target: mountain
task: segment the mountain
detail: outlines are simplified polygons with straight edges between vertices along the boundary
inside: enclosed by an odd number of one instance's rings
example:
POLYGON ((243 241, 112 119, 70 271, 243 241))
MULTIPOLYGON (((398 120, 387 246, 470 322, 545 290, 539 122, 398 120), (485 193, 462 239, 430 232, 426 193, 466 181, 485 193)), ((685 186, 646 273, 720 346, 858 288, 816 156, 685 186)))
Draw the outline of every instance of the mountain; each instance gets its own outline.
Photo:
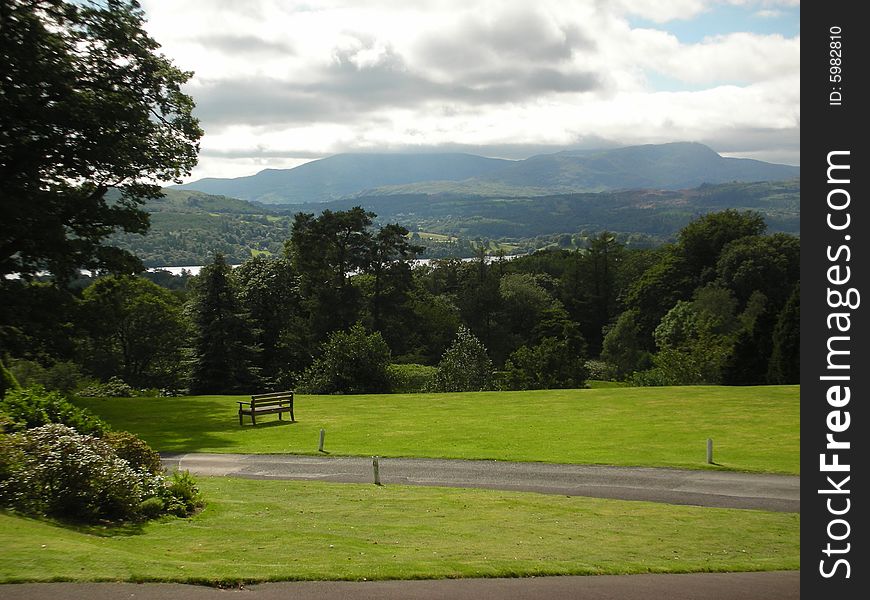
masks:
POLYGON ((511 165, 498 173, 496 177, 484 176, 483 180, 519 186, 534 187, 544 185, 583 191, 601 191, 619 189, 654 189, 675 190, 696 187, 700 185, 732 182, 773 181, 792 179, 799 176, 799 168, 754 160, 723 157, 703 144, 680 142, 667 144, 634 146, 593 152, 587 151, 569 151, 535 156, 511 165))
POLYGON ((495 159, 466 154, 341 154, 285 170, 265 170, 252 176, 232 179, 205 179, 175 187, 272 204, 294 204, 326 201, 348 197, 379 196, 399 194, 452 194, 487 197, 526 197, 570 193, 636 189, 680 190, 710 184, 733 182, 784 181, 799 177, 800 167, 775 164, 754 160, 723 157, 705 145, 697 143, 678 142, 598 150, 568 151, 533 156, 521 161, 495 159))
POLYGON ((511 161, 458 153, 439 154, 341 154, 310 162, 292 169, 268 169, 251 176, 230 179, 208 178, 172 188, 176 189, 195 190, 209 194, 222 195, 270 204, 279 204, 330 201, 377 187, 429 181, 458 181, 487 175, 508 165, 511 161))

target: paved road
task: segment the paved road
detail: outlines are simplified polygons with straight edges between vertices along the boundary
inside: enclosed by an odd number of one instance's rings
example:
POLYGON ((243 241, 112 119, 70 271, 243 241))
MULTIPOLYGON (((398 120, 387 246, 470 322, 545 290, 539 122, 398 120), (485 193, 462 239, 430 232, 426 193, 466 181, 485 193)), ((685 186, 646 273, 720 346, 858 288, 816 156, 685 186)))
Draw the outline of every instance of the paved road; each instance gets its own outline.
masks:
POLYGON ((421 600, 579 600, 792 600, 800 598, 800 573, 792 572, 728 573, 670 575, 664 574, 650 575, 566 577, 551 577, 520 579, 484 579, 360 582, 295 582, 258 584, 239 590, 225 590, 178 584, 149 584, 115 583, 82 584, 58 583, 0 585, 0 597, 4 600, 112 600, 125 599, 148 600, 421 600))
MULTIPOLYGON (((390 459, 380 458, 379 463, 380 480, 384 484, 420 485, 483 488, 659 502, 677 504, 790 512, 800 512, 800 478, 796 476, 742 473, 721 471, 524 463, 478 460, 390 459)), ((196 474, 271 479, 285 479, 364 483, 373 483, 372 458, 349 457, 189 453, 163 456, 164 464, 196 474)))

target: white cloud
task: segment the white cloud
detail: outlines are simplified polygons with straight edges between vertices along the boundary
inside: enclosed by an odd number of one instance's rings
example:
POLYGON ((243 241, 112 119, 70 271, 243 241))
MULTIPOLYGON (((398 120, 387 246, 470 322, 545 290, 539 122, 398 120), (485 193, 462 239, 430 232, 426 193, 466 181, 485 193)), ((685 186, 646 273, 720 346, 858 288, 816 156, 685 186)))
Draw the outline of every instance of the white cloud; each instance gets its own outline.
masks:
MULTIPOLYGON (((719 141, 728 152, 741 152, 740 134, 746 136, 745 152, 764 153, 763 139, 771 139, 770 152, 799 159, 799 39, 745 32, 710 37, 697 44, 683 44, 662 25, 654 29, 632 28, 627 16, 641 16, 659 24, 700 14, 716 3, 699 0, 584 0, 494 1, 429 0, 411 3, 388 0, 352 1, 317 0, 305 5, 275 0, 187 0, 183 2, 143 0, 149 30, 179 67, 197 73, 188 87, 206 131, 198 176, 235 176, 261 168, 291 166, 312 158, 348 150, 404 148, 509 148, 541 148, 575 144, 591 138, 623 143, 687 140, 719 141), (657 91, 649 81, 661 75, 686 89, 657 91)), ((772 10, 793 0, 749 2, 757 10, 772 10)))

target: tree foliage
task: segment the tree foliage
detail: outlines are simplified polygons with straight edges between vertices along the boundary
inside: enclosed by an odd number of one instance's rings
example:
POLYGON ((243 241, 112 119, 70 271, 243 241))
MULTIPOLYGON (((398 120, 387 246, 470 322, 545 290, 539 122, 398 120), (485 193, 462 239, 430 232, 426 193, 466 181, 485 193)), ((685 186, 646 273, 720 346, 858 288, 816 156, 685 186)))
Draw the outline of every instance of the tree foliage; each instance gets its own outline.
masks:
POLYGON ((187 333, 182 314, 182 304, 172 293, 145 279, 128 276, 109 276, 100 279, 84 290, 80 304, 82 328, 87 332, 80 349, 82 363, 94 374, 102 379, 108 379, 114 375, 120 375, 123 380, 136 386, 177 387, 182 375, 180 371, 181 351, 187 333))
POLYGON ((231 281, 230 268, 219 253, 212 263, 203 269, 194 288, 192 297, 187 308, 193 328, 190 388, 193 393, 217 393, 248 392, 259 383, 254 366, 256 350, 252 344, 250 325, 245 319, 231 281))
POLYGON ((389 391, 389 381, 387 369, 390 363, 390 350, 380 333, 367 333, 364 327, 358 323, 347 330, 333 332, 322 346, 320 354, 303 375, 299 387, 307 393, 330 394, 338 393, 345 394, 380 393, 389 391))
POLYGON ((0 4, 0 195, 4 202, 0 231, 0 276, 15 272, 27 277, 45 269, 61 280, 70 278, 78 268, 105 269, 129 273, 142 265, 132 254, 101 244, 114 230, 141 233, 148 228, 147 216, 137 206, 145 199, 159 197, 158 181, 177 180, 195 165, 201 129, 191 113, 194 101, 180 90, 191 74, 181 71, 158 52, 159 46, 144 30, 144 16, 136 0, 107 0, 103 3, 56 0, 6 0, 0 4))
POLYGON ((455 339, 449 348, 445 352, 440 361, 432 384, 434 391, 445 392, 480 391, 491 389, 493 376, 493 365, 482 342, 472 334, 470 330, 464 326, 460 326, 455 339))
POLYGON ((516 390, 533 389, 556 389, 579 388, 584 387, 587 374, 584 358, 572 352, 567 341, 553 338, 545 338, 533 347, 522 346, 512 354, 505 366, 507 388, 516 390))

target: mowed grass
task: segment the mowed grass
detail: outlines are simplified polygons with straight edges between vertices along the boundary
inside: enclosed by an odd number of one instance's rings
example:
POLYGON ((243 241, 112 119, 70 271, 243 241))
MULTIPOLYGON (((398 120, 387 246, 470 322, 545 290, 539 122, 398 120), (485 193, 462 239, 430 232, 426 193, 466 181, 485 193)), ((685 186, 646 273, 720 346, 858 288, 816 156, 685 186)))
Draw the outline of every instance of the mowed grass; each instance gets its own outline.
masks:
POLYGON ((238 424, 236 396, 206 396, 177 398, 83 399, 76 402, 100 415, 115 427, 137 433, 158 450, 168 452, 317 453, 320 428, 326 430, 325 450, 334 455, 427 457, 694 468, 708 468, 799 474, 799 386, 731 387, 700 387, 618 388, 543 391, 339 396, 296 396, 296 424, 280 423, 274 415, 263 417, 256 427, 238 424), (706 465, 706 438, 714 439, 714 466, 706 465))
POLYGON ((190 519, 173 519, 120 530, 62 526, 0 512, 0 542, 4 560, 0 562, 0 582, 80 580, 182 581, 214 584, 274 580, 318 579, 383 579, 763 570, 799 569, 799 514, 706 508, 497 491, 252 480, 229 478, 198 478, 209 503, 204 511, 190 519))

